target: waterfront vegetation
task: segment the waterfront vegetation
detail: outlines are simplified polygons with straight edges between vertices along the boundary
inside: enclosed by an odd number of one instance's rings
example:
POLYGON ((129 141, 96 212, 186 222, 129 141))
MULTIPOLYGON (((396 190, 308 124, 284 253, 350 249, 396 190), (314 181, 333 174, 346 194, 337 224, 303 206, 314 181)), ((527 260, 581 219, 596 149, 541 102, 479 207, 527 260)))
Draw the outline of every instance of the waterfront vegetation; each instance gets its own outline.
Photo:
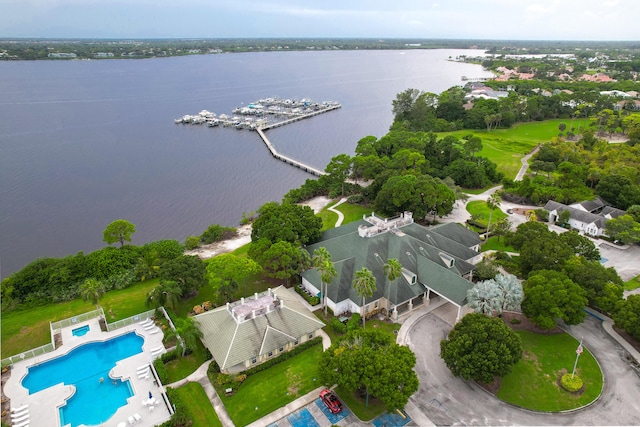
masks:
POLYGON ((571 374, 576 357, 576 352, 579 342, 571 336, 565 333, 545 335, 527 331, 516 331, 523 343, 524 357, 514 366, 509 374, 502 378, 497 397, 511 404, 535 411, 556 412, 574 409, 584 406, 594 401, 601 393, 603 386, 603 375, 595 359, 586 347, 578 360, 576 372, 584 382, 584 391, 576 393, 571 393, 564 390, 557 384, 560 378, 565 372, 571 374))

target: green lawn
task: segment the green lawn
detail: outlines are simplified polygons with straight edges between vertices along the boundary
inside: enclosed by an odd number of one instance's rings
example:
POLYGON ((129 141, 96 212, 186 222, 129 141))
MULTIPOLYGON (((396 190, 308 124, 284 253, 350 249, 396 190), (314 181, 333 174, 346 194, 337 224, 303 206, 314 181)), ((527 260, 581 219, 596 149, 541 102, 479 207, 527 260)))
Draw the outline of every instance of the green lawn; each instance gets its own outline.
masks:
POLYGON ((466 130, 442 133, 438 133, 438 138, 451 135, 460 139, 466 135, 473 134, 477 136, 482 140, 483 148, 479 154, 490 159, 498 165, 498 170, 504 173, 507 178, 513 179, 516 175, 521 166, 520 159, 534 148, 537 144, 546 142, 557 136, 559 132, 558 127, 559 123, 564 122, 569 126, 571 120, 561 119, 554 119, 541 122, 533 122, 517 124, 509 129, 499 129, 488 132, 484 130, 478 130, 474 131, 466 130))
POLYGON ((500 238, 503 240, 498 241, 498 237, 493 236, 481 244, 481 251, 487 251, 491 250, 511 252, 517 252, 514 248, 510 246, 505 246, 504 241, 504 237, 500 238))
POLYGON ((565 391, 556 384, 561 375, 567 372, 571 374, 576 357, 576 350, 579 343, 576 339, 565 333, 550 335, 543 335, 525 331, 516 331, 523 341, 524 355, 523 359, 514 366, 511 373, 504 377, 497 395, 501 399, 512 404, 535 411, 554 412, 578 408, 591 402, 599 396, 603 387, 603 378, 602 373, 596 361, 586 347, 579 358, 576 373, 584 380, 585 388, 583 394, 573 394, 565 391))
POLYGON ((213 427, 222 426, 202 386, 198 383, 189 383, 176 389, 177 392, 186 409, 188 418, 193 421, 192 427, 213 427))
POLYGON ((640 275, 624 283, 624 289, 628 291, 633 290, 639 287, 640 287, 640 275))
MULTIPOLYGON (((334 208, 344 214, 343 224, 347 224, 362 219, 363 214, 371 214, 373 208, 347 203, 346 202, 334 208)), ((337 220, 338 220, 338 215, 328 210, 328 207, 335 205, 336 201, 333 201, 319 212, 318 216, 322 217, 323 223, 323 230, 334 228, 337 220)))
POLYGON ((185 378, 192 373, 199 367, 208 360, 207 357, 208 355, 206 349, 200 340, 197 340, 197 345, 192 353, 169 362, 165 363, 165 367, 168 375, 168 384, 185 378))
POLYGON ((341 387, 336 387, 335 391, 339 397, 352 412, 362 421, 369 421, 380 415, 386 411, 384 403, 378 399, 369 396, 368 406, 367 404, 365 396, 360 396, 341 387))
POLYGON ((371 207, 367 207, 360 205, 356 205, 348 203, 344 203, 339 206, 336 209, 343 213, 344 217, 343 225, 363 219, 363 215, 370 215, 373 209, 371 207))
MULTIPOLYGON (((1 353, 4 358, 47 344, 51 339, 49 323, 78 315, 95 309, 94 305, 79 299, 60 303, 53 303, 33 308, 6 312, 2 313, 1 341, 2 345, 1 353)), ((157 279, 144 282, 139 282, 126 289, 110 291, 103 296, 99 303, 103 307, 109 323, 132 316, 149 309, 145 304, 147 293, 158 283, 157 279)))
POLYGON ((235 425, 244 426, 264 416, 302 396, 321 385, 316 380, 318 370, 317 366, 322 353, 322 345, 316 345, 289 359, 260 372, 248 377, 234 395, 228 396, 221 393, 220 397, 235 425))
MULTIPOLYGON (((468 212, 472 215, 478 215, 479 217, 477 221, 482 224, 488 225, 489 215, 490 217, 490 210, 486 202, 482 200, 472 201, 467 203, 466 208, 468 212)), ((491 215, 491 220, 492 224, 494 224, 501 219, 505 218, 508 216, 498 208, 499 209, 494 209, 491 215)))

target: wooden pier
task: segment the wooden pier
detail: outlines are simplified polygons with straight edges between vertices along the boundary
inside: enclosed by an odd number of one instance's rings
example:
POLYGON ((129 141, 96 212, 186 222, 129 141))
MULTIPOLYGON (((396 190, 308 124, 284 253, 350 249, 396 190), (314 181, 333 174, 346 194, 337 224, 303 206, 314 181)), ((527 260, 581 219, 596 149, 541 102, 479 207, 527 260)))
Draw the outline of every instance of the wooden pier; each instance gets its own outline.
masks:
POLYGON ((244 129, 255 130, 259 135, 269 150, 273 157, 313 175, 320 177, 327 173, 302 162, 278 153, 264 133, 266 130, 282 126, 341 108, 339 103, 329 101, 320 104, 304 100, 300 101, 282 100, 270 98, 256 102, 260 107, 259 111, 253 103, 247 108, 238 108, 233 112, 243 117, 234 116, 230 117, 225 114, 218 117, 213 113, 203 109, 198 115, 186 115, 173 121, 177 124, 206 124, 211 127, 221 126, 232 126, 238 129, 244 129), (271 122, 266 119, 267 115, 286 117, 283 121, 271 122), (276 106, 276 109, 264 109, 261 103, 267 106, 276 106), (304 106, 305 110, 301 110, 304 106))
POLYGON ((282 126, 301 120, 315 116, 324 113, 337 109, 341 108, 341 104, 335 105, 305 114, 297 116, 293 118, 278 122, 268 124, 260 126, 261 130, 266 130, 282 126))
POLYGON ((273 157, 284 162, 289 164, 316 176, 322 176, 327 173, 313 167, 302 162, 283 155, 278 153, 269 140, 266 136, 261 128, 255 129, 269 150, 273 157))

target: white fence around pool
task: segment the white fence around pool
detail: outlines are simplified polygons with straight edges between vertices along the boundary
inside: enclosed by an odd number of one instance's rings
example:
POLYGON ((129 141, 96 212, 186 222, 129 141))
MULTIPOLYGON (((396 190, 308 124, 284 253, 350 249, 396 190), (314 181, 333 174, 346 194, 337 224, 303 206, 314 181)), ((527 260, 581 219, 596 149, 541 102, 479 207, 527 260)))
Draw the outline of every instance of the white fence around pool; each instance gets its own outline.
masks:
MULTIPOLYGON (((55 350, 55 335, 60 332, 62 328, 66 328, 97 317, 105 318, 103 309, 101 308, 75 316, 55 322, 50 322, 51 342, 44 345, 1 360, 0 365, 3 367, 12 365, 18 362, 42 355, 55 350)), ((108 332, 130 325, 140 322, 155 316, 157 310, 153 309, 112 323, 107 323, 106 326, 108 332)), ((158 308, 168 321, 171 328, 175 330, 173 323, 163 307, 158 308)))

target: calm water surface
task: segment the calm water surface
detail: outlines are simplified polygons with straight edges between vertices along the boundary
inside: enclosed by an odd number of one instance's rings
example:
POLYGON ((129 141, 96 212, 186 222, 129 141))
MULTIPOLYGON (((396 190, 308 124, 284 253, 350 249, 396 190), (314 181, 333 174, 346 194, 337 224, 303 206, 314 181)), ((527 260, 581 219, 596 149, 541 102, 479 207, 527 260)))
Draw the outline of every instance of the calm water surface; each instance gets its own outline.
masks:
POLYGON ((175 124, 172 119, 204 110, 229 114, 233 108, 266 97, 340 101, 342 109, 266 132, 278 151, 322 169, 332 157, 343 152, 353 156, 357 141, 366 135, 384 136, 392 121, 391 102, 399 92, 410 87, 437 93, 461 82, 461 75, 476 77, 489 75, 478 66, 447 61, 461 54, 478 55, 478 51, 434 50, 426 51, 350 51, 229 54, 138 60, 0 62, 0 270, 3 278, 39 257, 57 257, 103 247, 102 232, 107 224, 121 217, 136 224, 135 245, 164 238, 183 241, 187 235, 198 235, 211 223, 236 227, 243 213, 254 210, 267 201, 277 200, 312 176, 272 158, 255 132, 175 124))

